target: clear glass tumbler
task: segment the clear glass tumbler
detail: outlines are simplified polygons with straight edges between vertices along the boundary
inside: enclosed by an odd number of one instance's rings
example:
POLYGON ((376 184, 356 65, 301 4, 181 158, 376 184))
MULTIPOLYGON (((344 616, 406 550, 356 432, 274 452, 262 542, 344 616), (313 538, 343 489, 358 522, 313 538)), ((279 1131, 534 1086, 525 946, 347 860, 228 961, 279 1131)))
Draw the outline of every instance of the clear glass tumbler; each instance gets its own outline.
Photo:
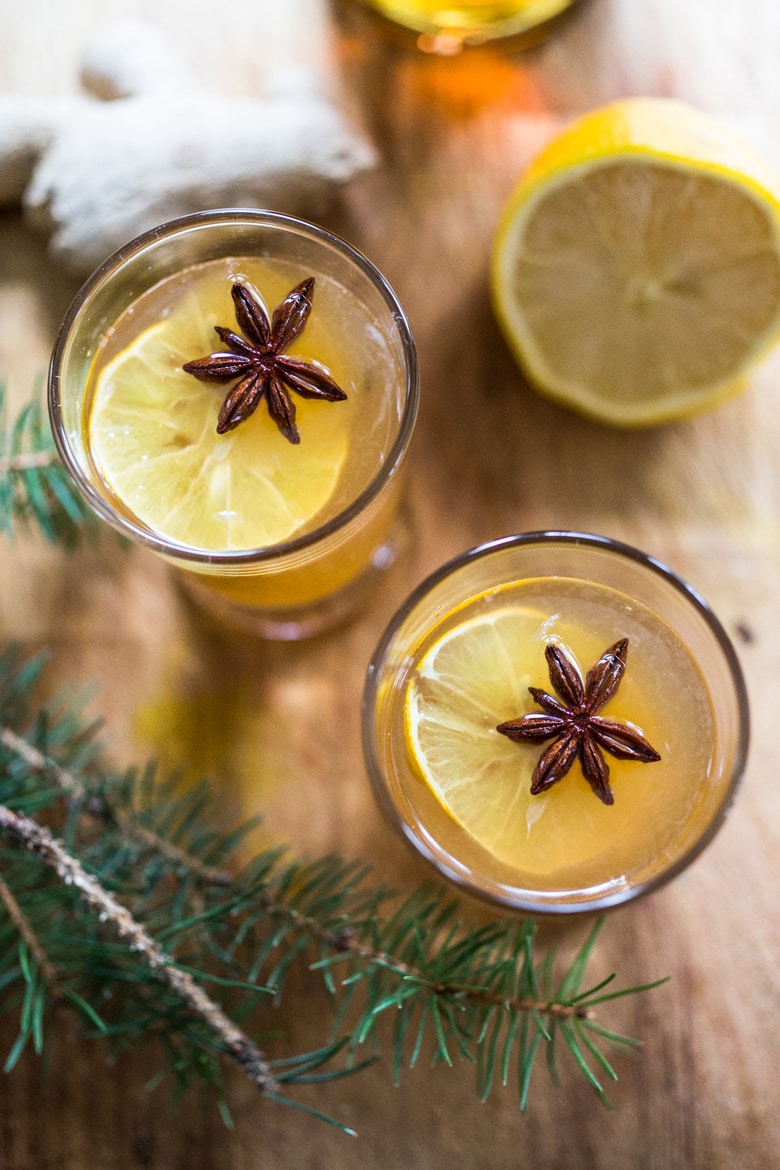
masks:
POLYGON ((542 532, 504 538, 465 552, 423 582, 394 616, 369 666, 363 702, 363 741, 367 769, 380 806, 417 853, 462 890, 504 908, 536 914, 573 914, 618 905, 656 888, 687 867, 713 838, 732 803, 746 761, 749 721, 745 685, 732 644, 708 606, 690 586, 651 556, 605 537, 567 532, 542 532), (613 803, 598 799, 578 759, 549 786, 531 794, 531 774, 544 751, 561 740, 547 734, 533 742, 517 742, 498 727, 535 711, 537 729, 544 714, 572 701, 547 660, 548 646, 555 645, 580 669, 581 680, 603 653, 622 645, 623 673, 606 703, 590 711, 609 721, 604 751, 613 803), (641 731, 660 760, 622 759, 613 724, 641 731), (553 705, 539 707, 539 692, 552 696, 553 705))
POLYGON ((551 32, 555 24, 576 0, 461 0, 449 4, 441 0, 356 0, 361 4, 416 35, 418 46, 425 51, 442 55, 452 55, 467 47, 490 44, 506 39, 520 47, 526 47, 543 39, 551 32))
POLYGON ((402 470, 414 426, 418 400, 418 371, 414 339, 399 300, 377 268, 350 244, 321 227, 290 216, 252 209, 222 209, 183 217, 147 232, 110 257, 85 283, 67 313, 54 347, 49 376, 49 413, 58 451, 88 505, 124 536, 168 561, 197 600, 227 621, 269 638, 298 638, 319 632, 345 617, 395 559, 402 526, 399 516, 402 470), (230 386, 205 384, 181 371, 184 363, 224 349, 214 328, 237 330, 231 287, 244 280, 265 300, 268 319, 287 292, 312 275, 315 279, 310 315, 298 340, 302 358, 328 367, 346 395, 346 401, 324 402, 293 394, 301 424, 301 443, 293 447, 270 418, 267 399, 236 429, 205 442, 190 416, 197 394, 213 394, 214 418, 230 386), (244 502, 245 531, 272 534, 245 547, 232 536, 233 497, 244 502), (174 492, 170 515, 185 510, 189 527, 168 524, 160 499, 174 492), (196 490, 201 467, 207 465, 216 505, 196 490), (256 505, 242 476, 248 470, 264 476, 256 505), (187 536, 221 523, 227 535, 202 541, 187 536), (148 464, 159 470, 159 477, 138 477, 148 464), (170 436, 162 445, 151 418, 170 436), (203 465, 195 465, 193 451, 205 451, 203 465), (257 457, 246 451, 257 440, 257 457), (170 484, 180 479, 178 498, 170 484))

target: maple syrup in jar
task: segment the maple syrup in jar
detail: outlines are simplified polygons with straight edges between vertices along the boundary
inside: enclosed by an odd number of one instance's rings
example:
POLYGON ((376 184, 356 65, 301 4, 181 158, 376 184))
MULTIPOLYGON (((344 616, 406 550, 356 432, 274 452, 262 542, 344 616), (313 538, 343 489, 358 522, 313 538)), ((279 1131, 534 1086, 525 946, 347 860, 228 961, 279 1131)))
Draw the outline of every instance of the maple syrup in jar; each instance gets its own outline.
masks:
POLYGON ((720 624, 697 594, 670 570, 636 550, 601 537, 569 533, 537 533, 496 541, 468 552, 427 579, 393 619, 371 662, 364 696, 363 731, 367 767, 381 806, 413 847, 445 877, 469 892, 502 906, 533 913, 567 913, 603 909, 652 890, 685 868, 713 837, 731 803, 744 766, 748 736, 748 710, 744 684, 733 648, 720 624), (538 791, 531 791, 542 756, 553 762, 573 719, 581 727, 587 714, 573 712, 575 698, 548 661, 547 647, 556 647, 579 679, 580 699, 602 695, 589 709, 601 738, 596 740, 607 778, 600 797, 578 753, 538 791), (519 742, 498 729, 528 716, 531 723, 555 712, 543 738, 519 742), (603 655, 614 672, 614 684, 601 692, 592 671, 603 655), (637 741, 650 746, 650 753, 625 750, 637 741))

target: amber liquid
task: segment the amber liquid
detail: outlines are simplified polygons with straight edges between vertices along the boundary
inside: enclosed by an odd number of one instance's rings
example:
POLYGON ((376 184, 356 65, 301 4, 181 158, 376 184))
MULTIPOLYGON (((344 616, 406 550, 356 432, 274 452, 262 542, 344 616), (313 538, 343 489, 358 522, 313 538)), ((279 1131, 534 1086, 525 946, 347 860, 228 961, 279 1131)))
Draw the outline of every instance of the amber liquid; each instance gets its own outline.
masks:
MULTIPOLYGON (((551 903, 588 894, 607 895, 650 880, 684 853, 709 815, 723 780, 718 766, 717 732, 710 693, 695 660, 675 632, 654 611, 609 587, 565 578, 543 578, 511 584, 476 597, 434 623, 426 635, 408 649, 404 676, 386 679, 379 696, 377 743, 385 736, 385 769, 390 778, 389 797, 413 836, 455 877, 510 899, 519 891, 533 891, 551 903), (415 766, 404 731, 404 706, 407 689, 421 683, 414 672, 425 652, 446 630, 493 608, 515 605, 540 611, 537 635, 529 641, 527 658, 517 669, 544 690, 551 690, 542 650, 546 640, 560 641, 586 670, 618 638, 629 637, 629 667, 605 715, 640 726, 663 759, 647 765, 608 758, 615 805, 605 806, 594 796, 577 763, 568 776, 543 795, 530 795, 530 775, 543 747, 516 744, 517 789, 500 839, 490 852, 450 817, 415 766)), ((518 696, 508 695, 504 710, 485 712, 490 724, 537 709, 528 694, 524 710, 517 710, 518 696)))
MULTIPOLYGON (((471 42, 487 41, 497 37, 521 36, 534 29, 545 25, 570 7, 575 0, 473 0, 448 4, 438 0, 363 0, 384 16, 409 29, 435 37, 442 37, 441 51, 451 50, 458 41, 471 42)), ((435 50, 437 45, 428 46, 435 50)))
MULTIPOLYGON (((398 432, 406 388, 403 365, 397 342, 368 312, 357 295, 324 273, 283 261, 238 256, 198 265, 165 279, 138 298, 110 329, 93 363, 84 411, 85 441, 90 447, 90 410, 95 387, 104 368, 154 323, 166 320, 172 309, 188 301, 227 306, 220 314, 200 315, 194 352, 174 356, 179 363, 226 347, 214 336, 214 324, 236 328, 230 309, 229 284, 238 278, 258 290, 270 311, 304 276, 315 276, 315 307, 305 329, 289 352, 323 363, 348 395, 346 401, 324 409, 337 409, 346 434, 346 452, 335 487, 315 513, 283 542, 278 556, 235 571, 216 572, 208 562, 208 552, 237 551, 212 545, 202 549, 203 566, 193 566, 198 585, 238 604, 272 608, 310 605, 350 584, 381 553, 397 509, 398 484, 394 481, 366 502, 365 506, 329 540, 287 553, 283 546, 321 528, 355 504, 375 478, 398 432)), ((316 414, 324 405, 296 398, 297 420, 307 439, 295 451, 304 468, 308 452, 316 449, 316 414)), ((116 490, 109 473, 92 460, 94 475, 115 509, 143 527, 151 527, 116 490)), ((242 427, 258 435, 258 458, 264 458, 263 442, 287 442, 268 420, 263 405, 242 427)), ((171 534, 152 526, 156 535, 167 540, 171 534)), ((216 386, 215 404, 228 389, 216 386)), ((167 405, 162 400, 158 407, 162 417, 167 405)))

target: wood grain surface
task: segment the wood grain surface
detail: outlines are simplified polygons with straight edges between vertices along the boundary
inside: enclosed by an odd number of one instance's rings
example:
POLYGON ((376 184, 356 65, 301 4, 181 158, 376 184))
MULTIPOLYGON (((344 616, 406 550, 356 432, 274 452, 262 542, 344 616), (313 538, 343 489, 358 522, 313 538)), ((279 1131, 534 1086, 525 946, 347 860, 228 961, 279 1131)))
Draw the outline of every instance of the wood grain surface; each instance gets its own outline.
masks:
MULTIPOLYGON (((692 421, 628 435, 592 424, 543 401, 525 385, 496 329, 489 305, 486 261, 500 206, 533 152, 573 114, 626 94, 677 95, 717 114, 780 166, 780 11, 765 0, 584 0, 549 42, 524 54, 475 54, 443 61, 418 54, 351 12, 311 0, 235 0, 227 7, 200 0, 0 0, 0 92, 64 96, 77 92, 79 49, 96 24, 131 15, 154 19, 221 92, 260 96, 271 64, 313 64, 376 146, 380 161, 317 217, 365 251, 387 275, 407 309, 421 354, 422 406, 412 450, 408 514, 410 542, 402 565, 365 615, 338 633, 298 646, 255 643, 212 625, 185 604, 162 564, 107 541, 69 557, 32 537, 0 544, 0 639, 50 649, 48 685, 98 686, 90 706, 104 717, 117 761, 159 759, 214 776, 229 809, 265 815, 257 841, 289 844, 292 853, 309 858, 330 850, 375 861, 378 875, 403 891, 426 876, 373 808, 360 754, 358 709, 366 663, 384 625, 409 587, 449 557, 486 538, 545 527, 578 528, 628 540, 670 564, 706 596, 736 641, 751 695, 754 732, 748 772, 733 815, 707 852, 676 884, 608 918, 594 960, 594 975, 616 970, 625 984, 671 975, 665 988, 619 1006, 610 1021, 646 1042, 637 1059, 620 1059, 609 1114, 575 1074, 554 1090, 540 1068, 526 1118, 509 1090, 479 1103, 471 1067, 415 1069, 394 1089, 387 1060, 352 1079, 312 1089, 306 1098, 359 1130, 352 1140, 305 1116, 264 1103, 238 1075, 230 1077, 234 1130, 193 1097, 179 1113, 144 1085, 156 1065, 145 1051, 108 1064, 103 1049, 78 1042, 63 1023, 48 1079, 31 1057, 1 1083, 0 1168, 5 1170, 529 1170, 767 1170, 780 1164, 777 1092, 780 786, 776 749, 780 608, 780 352, 767 359, 738 400, 692 421)), ((0 212, 0 374, 17 406, 28 399, 45 368, 57 325, 77 283, 48 260, 44 243, 12 208, 0 212)), ((316 979, 300 975, 269 1027, 286 1029, 297 1050, 322 1041, 328 1014, 316 979)), ((569 955, 585 933, 580 925, 546 930, 569 955)), ((0 1029, 0 1060, 13 1035, 7 1022, 0 1029)))

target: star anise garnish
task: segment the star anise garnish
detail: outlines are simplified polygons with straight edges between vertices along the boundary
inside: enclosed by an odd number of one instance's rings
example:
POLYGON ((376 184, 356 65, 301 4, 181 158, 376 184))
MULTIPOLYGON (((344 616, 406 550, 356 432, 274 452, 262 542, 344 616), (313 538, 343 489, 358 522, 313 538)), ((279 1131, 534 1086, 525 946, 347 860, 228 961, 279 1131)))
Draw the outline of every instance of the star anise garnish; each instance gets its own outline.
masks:
POLYGON ((516 742, 542 742, 552 738, 552 744, 545 750, 534 769, 530 792, 535 795, 544 792, 564 777, 578 757, 585 777, 600 800, 609 806, 615 802, 609 782, 609 767, 604 757, 604 750, 616 758, 648 763, 660 760, 660 755, 634 726, 602 717, 597 714, 613 696, 625 672, 628 640, 624 637, 608 648, 588 673, 584 683, 578 668, 557 644, 549 643, 545 652, 551 684, 559 699, 538 688, 530 687, 529 691, 542 710, 500 724, 496 730, 516 742))
POLYGON ((311 311, 315 279, 309 276, 294 288, 275 310, 270 323, 264 307, 243 283, 235 282, 231 289, 237 324, 245 336, 216 325, 215 330, 230 352, 216 352, 183 365, 183 370, 204 381, 223 383, 240 379, 226 396, 218 415, 217 432, 222 434, 236 427, 250 416, 265 396, 270 415, 288 440, 296 445, 301 440, 295 421, 295 406, 290 396, 290 389, 303 397, 337 401, 348 397, 323 367, 283 353, 303 331, 311 311))

